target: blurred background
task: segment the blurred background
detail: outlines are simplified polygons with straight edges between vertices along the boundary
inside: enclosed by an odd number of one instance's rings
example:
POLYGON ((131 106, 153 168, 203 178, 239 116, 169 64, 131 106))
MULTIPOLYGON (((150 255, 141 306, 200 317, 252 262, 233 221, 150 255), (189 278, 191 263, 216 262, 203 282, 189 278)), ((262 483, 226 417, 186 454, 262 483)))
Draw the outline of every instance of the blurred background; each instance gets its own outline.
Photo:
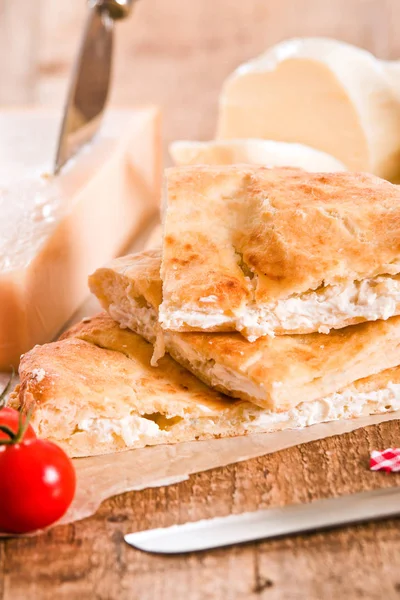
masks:
MULTIPOLYGON (((240 63, 260 53, 273 44, 286 38, 297 36, 327 36, 337 38, 366 48, 381 58, 400 58, 400 0, 139 0, 130 19, 118 25, 112 102, 116 105, 129 105, 155 102, 163 107, 165 143, 179 138, 208 139, 214 135, 217 101, 221 85, 227 75, 240 63)), ((0 105, 62 105, 72 61, 75 56, 84 21, 86 6, 85 0, 0 0, 0 105)))

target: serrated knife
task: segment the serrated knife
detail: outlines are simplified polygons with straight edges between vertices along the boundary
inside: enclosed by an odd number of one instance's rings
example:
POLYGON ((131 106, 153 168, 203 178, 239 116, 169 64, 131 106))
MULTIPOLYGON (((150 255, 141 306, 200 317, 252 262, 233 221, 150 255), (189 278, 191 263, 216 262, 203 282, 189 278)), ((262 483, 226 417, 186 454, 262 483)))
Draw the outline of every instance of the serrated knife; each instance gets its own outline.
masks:
POLYGON ((87 143, 93 138, 99 127, 106 103, 110 86, 113 48, 113 34, 115 21, 127 17, 135 0, 91 0, 88 5, 88 12, 82 40, 72 73, 67 96, 54 165, 54 174, 58 173, 64 164, 71 158, 87 143))
POLYGON ((330 528, 400 515, 400 487, 393 487, 338 497, 319 500, 304 504, 298 504, 217 518, 128 534, 124 538, 127 543, 137 549, 147 552, 165 554, 176 554, 208 550, 248 542, 292 534, 330 528))

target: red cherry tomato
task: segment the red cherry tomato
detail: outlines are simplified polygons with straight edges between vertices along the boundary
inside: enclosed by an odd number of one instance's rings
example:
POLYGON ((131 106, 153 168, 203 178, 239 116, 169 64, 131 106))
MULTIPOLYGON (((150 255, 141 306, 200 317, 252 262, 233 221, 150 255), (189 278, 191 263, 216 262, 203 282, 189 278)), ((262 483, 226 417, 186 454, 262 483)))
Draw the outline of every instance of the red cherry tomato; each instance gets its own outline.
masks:
POLYGON ((70 505, 74 496, 76 485, 75 471, 72 462, 62 449, 55 444, 46 440, 33 439, 13 445, 0 446, 0 531, 11 533, 25 533, 46 527, 59 519, 66 511, 70 505))
MULTIPOLYGON (((4 425, 4 426, 8 427, 15 435, 18 431, 19 425, 19 412, 11 407, 5 407, 0 410, 0 426, 4 425)), ((36 438, 35 432, 31 425, 29 424, 24 434, 23 439, 25 441, 36 438)), ((0 430, 0 440, 7 439, 11 438, 4 432, 0 430)), ((24 423, 24 418, 22 422, 24 423)))

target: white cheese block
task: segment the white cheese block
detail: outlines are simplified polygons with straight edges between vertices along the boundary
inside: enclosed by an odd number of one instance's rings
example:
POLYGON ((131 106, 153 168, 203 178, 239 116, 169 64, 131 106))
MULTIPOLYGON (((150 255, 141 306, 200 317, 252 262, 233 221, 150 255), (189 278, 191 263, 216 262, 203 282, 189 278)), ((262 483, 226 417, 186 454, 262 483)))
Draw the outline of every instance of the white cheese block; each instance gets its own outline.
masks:
POLYGON ((161 150, 159 112, 154 106, 142 109, 111 111, 105 118, 98 136, 66 165, 58 177, 50 176, 61 115, 43 110, 13 110, 0 112, 0 370, 17 365, 21 354, 36 344, 51 340, 88 294, 87 276, 97 267, 122 251, 145 222, 158 208, 161 171, 161 150))
POLYGON ((218 138, 249 138, 253 137, 306 144, 332 155, 342 162, 351 170, 372 172, 382 177, 395 181, 400 177, 400 71, 398 64, 380 61, 367 51, 335 40, 320 38, 305 38, 282 42, 255 59, 242 65, 226 80, 221 94, 217 134, 218 138))
POLYGON ((202 142, 192 141, 177 141, 172 143, 169 148, 172 159, 176 165, 187 165, 202 164, 219 165, 240 163, 266 165, 270 167, 291 166, 298 167, 313 172, 327 172, 346 171, 344 164, 328 154, 302 144, 275 141, 259 139, 237 139, 235 140, 222 140, 202 142))

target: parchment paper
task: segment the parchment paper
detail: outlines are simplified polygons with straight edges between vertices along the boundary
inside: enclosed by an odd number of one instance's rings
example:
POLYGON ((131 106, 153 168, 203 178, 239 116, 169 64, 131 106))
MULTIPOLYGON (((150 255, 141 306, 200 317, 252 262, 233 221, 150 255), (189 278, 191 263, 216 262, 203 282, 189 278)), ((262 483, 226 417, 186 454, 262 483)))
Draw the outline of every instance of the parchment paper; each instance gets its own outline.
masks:
POLYGON ((109 455, 74 460, 78 479, 77 494, 68 512, 60 522, 69 523, 89 516, 95 513, 101 502, 110 497, 124 492, 168 485, 187 480, 191 474, 242 461, 308 442, 352 431, 359 428, 400 418, 400 411, 381 415, 331 422, 293 430, 206 441, 188 442, 172 445, 155 446, 109 455))
MULTIPOLYGON (((77 490, 75 498, 68 512, 57 524, 71 523, 94 514, 102 502, 108 498, 124 492, 168 485, 188 479, 191 474, 227 465, 281 450, 293 446, 328 437, 349 432, 359 428, 400 418, 400 411, 387 414, 333 422, 316 425, 302 429, 281 431, 267 434, 255 434, 241 437, 156 446, 96 457, 74 459, 77 476, 77 490)), ((85 317, 95 314, 100 308, 96 299, 92 297, 87 300, 66 326, 67 327, 85 317)), ((146 240, 154 240, 159 234, 159 230, 154 233, 154 220, 130 250, 134 251, 147 246, 146 240)), ((0 387, 4 385, 10 375, 0 374, 0 387)))

